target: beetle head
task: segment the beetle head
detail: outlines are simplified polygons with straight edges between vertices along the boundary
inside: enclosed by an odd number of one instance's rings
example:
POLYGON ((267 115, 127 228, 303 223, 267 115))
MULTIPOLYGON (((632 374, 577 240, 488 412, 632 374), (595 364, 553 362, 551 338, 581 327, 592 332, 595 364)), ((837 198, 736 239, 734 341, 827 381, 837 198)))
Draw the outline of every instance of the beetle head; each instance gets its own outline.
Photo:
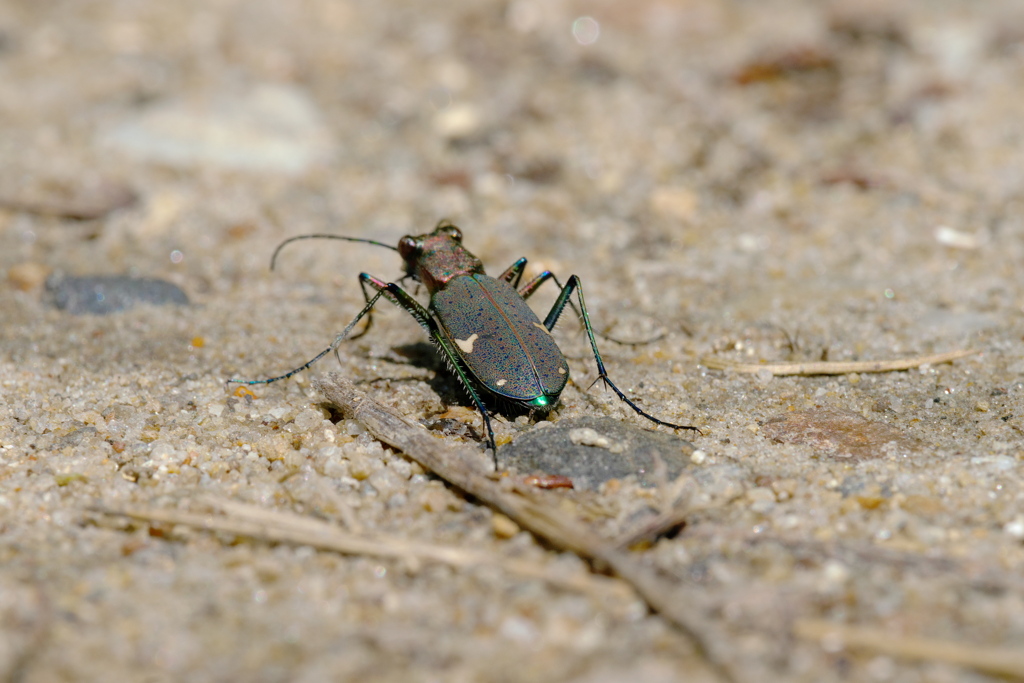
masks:
POLYGON ((473 274, 482 274, 484 270, 481 261, 462 246, 462 233, 460 229, 447 221, 441 221, 433 232, 417 236, 407 235, 399 241, 398 250, 405 263, 406 274, 423 283, 430 292, 434 292, 455 277, 473 274))

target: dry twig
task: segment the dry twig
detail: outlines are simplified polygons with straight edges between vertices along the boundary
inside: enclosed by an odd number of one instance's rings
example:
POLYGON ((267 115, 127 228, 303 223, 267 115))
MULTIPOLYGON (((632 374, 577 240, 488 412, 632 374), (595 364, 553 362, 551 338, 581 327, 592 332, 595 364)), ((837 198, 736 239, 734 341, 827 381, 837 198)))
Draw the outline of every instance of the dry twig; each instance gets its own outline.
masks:
POLYGON ((198 496, 198 501, 220 511, 222 515, 198 514, 179 510, 136 507, 96 507, 96 511, 156 523, 182 525, 277 543, 304 545, 345 554, 437 562, 457 567, 496 566, 507 572, 524 578, 541 580, 556 587, 602 597, 616 594, 620 597, 628 597, 621 584, 600 576, 584 574, 565 576, 550 571, 538 564, 488 553, 376 534, 371 536, 346 532, 329 523, 306 516, 208 496, 198 496))
POLYGON ((907 370, 923 366, 944 363, 977 353, 979 350, 967 349, 937 354, 892 360, 849 362, 833 362, 829 361, 784 363, 744 363, 711 356, 701 358, 700 363, 710 369, 752 374, 767 373, 776 376, 784 376, 841 375, 855 373, 881 373, 907 370))
POLYGON ((552 546, 562 550, 569 550, 601 567, 607 568, 631 585, 650 607, 687 634, 720 676, 729 681, 736 680, 732 654, 718 626, 702 615, 709 607, 707 597, 700 591, 682 587, 666 580, 610 543, 605 542, 576 520, 567 517, 556 508, 539 500, 524 488, 514 489, 511 484, 493 479, 481 466, 481 458, 468 448, 447 444, 432 436, 397 413, 371 399, 338 373, 329 373, 326 379, 313 379, 312 384, 331 403, 362 424, 373 437, 402 451, 408 457, 446 481, 502 513, 552 546))

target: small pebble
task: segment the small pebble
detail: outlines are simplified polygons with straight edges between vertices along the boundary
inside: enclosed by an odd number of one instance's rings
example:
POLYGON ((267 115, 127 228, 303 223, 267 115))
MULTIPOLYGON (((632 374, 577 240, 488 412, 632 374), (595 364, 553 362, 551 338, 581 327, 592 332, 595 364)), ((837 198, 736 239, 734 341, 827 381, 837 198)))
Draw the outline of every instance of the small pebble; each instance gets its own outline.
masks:
POLYGON ((29 291, 37 288, 44 283, 50 272, 50 268, 42 264, 30 262, 26 262, 11 266, 8 271, 8 281, 14 287, 22 291, 29 291))
POLYGON ((389 468, 381 468, 374 472, 368 477, 367 481, 378 493, 383 498, 388 498, 404 490, 405 480, 389 468))
POLYGON ((319 410, 311 409, 306 409, 299 413, 295 418, 293 424, 294 432, 299 433, 305 433, 320 425, 323 420, 323 415, 319 410))
POLYGON ((971 233, 961 231, 945 226, 939 226, 935 231, 935 238, 939 243, 950 247, 967 250, 977 249, 980 245, 980 241, 979 237, 971 233))
POLYGON ((54 275, 47 280, 46 289, 55 307, 75 315, 89 314, 102 315, 130 309, 141 304, 158 305, 187 305, 189 301, 185 293, 177 286, 165 281, 147 278, 135 278, 124 276, 87 276, 83 277, 54 275))
POLYGON ((509 616, 502 621, 499 628, 499 634, 503 638, 516 643, 530 643, 536 640, 540 635, 537 629, 532 622, 524 617, 516 616, 509 616))
POLYGON ((312 98, 301 88, 285 85, 262 84, 238 93, 223 93, 207 101, 164 101, 150 105, 135 117, 101 134, 100 145, 143 161, 180 167, 212 167, 253 171, 272 171, 296 174, 329 157, 334 147, 330 132, 312 98))
POLYGON ((497 538, 506 539, 514 537, 520 530, 519 526, 509 518, 501 514, 495 514, 492 518, 491 524, 493 533, 497 538))
POLYGON ((1005 532, 1012 537, 1019 540, 1024 540, 1024 516, 1017 516, 1015 519, 1007 523, 1003 528, 1005 532))
POLYGON ((467 104, 457 104, 442 110, 435 116, 434 125, 435 130, 440 136, 450 139, 462 139, 470 137, 478 132, 481 126, 482 120, 481 114, 475 106, 467 104))
POLYGON ((775 506, 776 500, 774 492, 770 488, 764 487, 756 487, 749 490, 745 494, 751 510, 758 513, 765 513, 771 510, 775 506))
POLYGON ((654 188, 648 199, 650 207, 655 213, 668 218, 683 221, 688 221, 694 219, 699 207, 699 195, 692 189, 687 187, 673 186, 662 186, 654 188))
POLYGON ((582 428, 570 430, 569 435, 570 441, 577 445, 591 446, 606 449, 614 453, 622 452, 622 445, 614 443, 606 437, 600 434, 596 430, 589 428, 582 428))
POLYGON ((657 459, 664 463, 663 475, 672 480, 691 464, 692 444, 669 432, 643 429, 631 423, 608 418, 588 416, 561 420, 541 429, 533 429, 517 437, 512 443, 499 447, 497 455, 499 469, 516 469, 520 472, 559 475, 569 478, 577 490, 596 490, 605 482, 634 475, 642 486, 654 486, 661 483, 657 459))
POLYGON ((828 560, 823 567, 823 579, 830 584, 837 585, 845 583, 850 577, 850 570, 841 562, 834 560, 828 560))

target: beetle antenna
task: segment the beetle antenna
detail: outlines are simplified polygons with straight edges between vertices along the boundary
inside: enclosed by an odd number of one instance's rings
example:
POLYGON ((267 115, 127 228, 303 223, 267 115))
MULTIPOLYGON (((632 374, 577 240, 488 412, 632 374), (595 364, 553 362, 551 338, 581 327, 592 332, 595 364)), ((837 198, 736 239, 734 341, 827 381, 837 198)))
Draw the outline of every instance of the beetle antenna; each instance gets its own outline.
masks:
POLYGON ((271 260, 270 269, 274 270, 277 256, 283 247, 288 244, 295 241, 309 239, 333 239, 354 242, 358 242, 370 244, 387 248, 397 252, 398 250, 395 246, 371 239, 348 237, 329 234, 308 234, 292 237, 287 239, 278 245, 273 254, 271 260))

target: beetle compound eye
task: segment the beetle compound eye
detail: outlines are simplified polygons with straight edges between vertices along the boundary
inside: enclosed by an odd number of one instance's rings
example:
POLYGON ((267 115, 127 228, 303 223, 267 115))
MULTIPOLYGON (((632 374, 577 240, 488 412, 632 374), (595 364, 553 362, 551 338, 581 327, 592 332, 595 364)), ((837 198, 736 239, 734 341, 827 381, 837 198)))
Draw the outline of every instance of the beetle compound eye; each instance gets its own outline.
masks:
POLYGON ((462 234, 461 230, 457 227, 453 225, 449 225, 446 229, 447 234, 455 241, 461 243, 462 239, 462 234))
POLYGON ((418 240, 411 236, 405 236, 400 241, 398 245, 398 250, 402 258, 408 261, 417 257, 421 251, 421 245, 418 240))

